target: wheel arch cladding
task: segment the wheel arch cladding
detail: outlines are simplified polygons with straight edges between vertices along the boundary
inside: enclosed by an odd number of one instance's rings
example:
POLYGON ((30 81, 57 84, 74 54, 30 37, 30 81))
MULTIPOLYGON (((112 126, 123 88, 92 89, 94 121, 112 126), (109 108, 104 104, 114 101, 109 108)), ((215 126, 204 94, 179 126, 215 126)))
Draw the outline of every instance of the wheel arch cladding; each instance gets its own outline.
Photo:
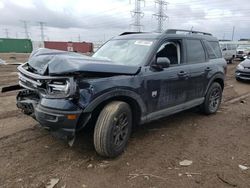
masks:
POLYGON ((217 74, 215 75, 211 78, 207 87, 206 90, 205 94, 206 94, 208 90, 212 84, 212 83, 216 82, 219 83, 222 89, 223 92, 224 86, 224 75, 222 74, 217 74))
POLYGON ((140 122, 142 115, 144 115, 146 111, 146 108, 144 103, 140 97, 135 93, 133 92, 127 91, 124 93, 116 92, 116 94, 108 93, 105 94, 100 96, 90 103, 90 105, 83 111, 92 113, 92 120, 96 121, 97 118, 102 109, 109 103, 113 101, 122 101, 128 103, 130 107, 132 112, 133 122, 134 125, 140 122))
POLYGON ((213 82, 215 82, 219 83, 223 91, 224 87, 224 80, 221 78, 216 78, 216 80, 215 78, 213 82))

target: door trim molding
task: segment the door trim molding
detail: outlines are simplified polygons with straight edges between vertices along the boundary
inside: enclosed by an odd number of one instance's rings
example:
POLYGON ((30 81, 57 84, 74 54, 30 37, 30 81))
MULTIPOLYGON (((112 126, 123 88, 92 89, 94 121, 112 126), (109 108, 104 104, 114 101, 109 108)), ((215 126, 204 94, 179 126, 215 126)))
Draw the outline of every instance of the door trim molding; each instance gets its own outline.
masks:
POLYGON ((142 117, 141 120, 140 124, 142 124, 150 122, 161 118, 166 117, 173 114, 186 110, 199 105, 203 103, 205 99, 204 97, 196 99, 183 103, 184 104, 182 104, 171 107, 154 112, 151 113, 147 115, 142 117))

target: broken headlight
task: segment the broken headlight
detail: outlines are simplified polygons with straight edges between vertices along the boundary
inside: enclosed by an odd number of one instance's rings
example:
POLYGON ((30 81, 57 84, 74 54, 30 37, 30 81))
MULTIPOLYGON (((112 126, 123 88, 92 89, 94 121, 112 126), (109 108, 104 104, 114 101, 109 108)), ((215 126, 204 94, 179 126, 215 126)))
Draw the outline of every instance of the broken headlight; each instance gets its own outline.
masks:
POLYGON ((69 80, 53 80, 51 81, 47 84, 47 88, 48 94, 53 95, 65 95, 65 96, 69 95, 70 91, 70 84, 69 80))

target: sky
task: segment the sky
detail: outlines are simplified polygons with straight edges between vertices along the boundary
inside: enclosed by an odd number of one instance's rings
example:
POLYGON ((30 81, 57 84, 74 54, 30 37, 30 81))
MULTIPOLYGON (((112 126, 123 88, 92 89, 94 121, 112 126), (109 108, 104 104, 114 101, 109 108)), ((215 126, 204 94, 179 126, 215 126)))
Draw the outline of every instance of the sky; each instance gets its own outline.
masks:
MULTIPOLYGON (((133 31, 135 28, 130 25, 134 23, 134 19, 131 12, 135 6, 135 0, 0 0, 0 37, 6 37, 7 31, 10 38, 24 38, 25 36, 22 19, 27 22, 30 39, 37 41, 41 40, 41 36, 39 22, 45 22, 45 39, 52 41, 83 41, 100 42, 105 41, 125 31, 133 31)), ((233 26, 235 29, 234 41, 243 38, 250 38, 250 8, 249 0, 167 0, 168 4, 164 9, 164 13, 168 16, 163 25, 164 30, 176 28, 181 29, 192 29, 211 33, 220 39, 232 39, 233 26)), ((145 0, 143 3, 141 0, 141 9, 143 16, 141 17, 142 31, 149 32, 156 32, 158 20, 152 15, 158 12, 158 7, 153 0, 145 0)))

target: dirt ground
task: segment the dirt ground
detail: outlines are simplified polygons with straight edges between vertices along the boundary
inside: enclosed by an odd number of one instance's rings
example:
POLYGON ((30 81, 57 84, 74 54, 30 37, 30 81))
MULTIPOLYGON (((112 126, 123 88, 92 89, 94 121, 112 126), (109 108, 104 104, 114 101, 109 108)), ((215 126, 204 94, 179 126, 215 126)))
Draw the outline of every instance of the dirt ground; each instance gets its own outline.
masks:
MULTIPOLYGON (((55 187, 60 188, 85 188, 137 187, 153 188, 168 187, 172 188, 179 187, 191 188, 200 187, 250 187, 250 169, 241 170, 238 165, 250 166, 250 83, 237 82, 234 78, 234 71, 238 62, 229 65, 223 101, 220 109, 216 115, 204 116, 195 109, 189 110, 137 128, 134 131, 124 154, 115 159, 106 159, 98 156, 95 151, 92 140, 92 132, 87 131, 78 135, 74 146, 70 147, 64 142, 55 138, 51 134, 37 126, 37 122, 19 112, 15 106, 15 92, 0 95, 0 187, 44 187, 51 179, 60 180, 55 187), (186 159, 193 161, 191 165, 186 167, 180 166, 179 162, 186 159)), ((17 82, 16 66, 12 65, 0 66, 0 86, 6 85, 17 82)))

